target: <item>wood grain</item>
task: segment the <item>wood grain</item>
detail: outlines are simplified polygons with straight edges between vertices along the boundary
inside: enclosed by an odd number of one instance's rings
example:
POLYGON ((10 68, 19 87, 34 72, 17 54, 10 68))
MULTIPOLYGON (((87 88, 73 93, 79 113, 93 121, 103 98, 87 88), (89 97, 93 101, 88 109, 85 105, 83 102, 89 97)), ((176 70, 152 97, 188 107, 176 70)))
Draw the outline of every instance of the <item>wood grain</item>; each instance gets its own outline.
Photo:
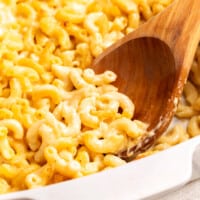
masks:
POLYGON ((135 31, 129 34, 103 52, 94 62, 92 67, 98 74, 108 69, 113 71, 119 76, 114 84, 119 88, 119 91, 124 93, 132 99, 136 107, 135 118, 136 118, 149 124, 148 132, 141 138, 137 145, 118 154, 125 159, 130 160, 134 158, 139 153, 145 151, 154 144, 157 139, 161 136, 168 126, 174 114, 178 99, 181 94, 189 72, 200 37, 200 0, 178 0, 158 15, 152 18, 135 31))

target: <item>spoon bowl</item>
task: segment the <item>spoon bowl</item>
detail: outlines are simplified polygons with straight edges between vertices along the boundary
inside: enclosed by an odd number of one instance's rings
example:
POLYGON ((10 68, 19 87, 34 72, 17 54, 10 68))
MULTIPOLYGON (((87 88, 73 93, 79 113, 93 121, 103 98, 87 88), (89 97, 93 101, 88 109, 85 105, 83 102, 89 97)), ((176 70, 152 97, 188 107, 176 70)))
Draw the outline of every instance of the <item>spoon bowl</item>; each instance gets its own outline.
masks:
POLYGON ((145 122, 149 125, 147 133, 142 136, 136 145, 122 152, 119 152, 119 156, 127 160, 132 160, 134 157, 150 148, 163 133, 167 128, 173 116, 185 83, 189 72, 200 37, 200 14, 199 10, 200 0, 177 0, 163 12, 153 18, 133 32, 127 35, 107 49, 98 57, 95 60, 92 66, 96 73, 100 73, 106 70, 110 70, 116 73, 118 77, 114 84, 119 88, 119 91, 124 93, 132 99, 136 107, 134 118, 145 122))
POLYGON ((158 123, 158 118, 165 109, 165 106, 170 98, 176 80, 175 77, 176 75, 175 60, 171 51, 169 47, 165 43, 158 39, 154 38, 146 37, 131 40, 118 48, 107 55, 96 64, 95 65, 95 70, 97 73, 101 73, 106 70, 110 69, 118 75, 116 82, 114 83, 117 88, 132 99, 136 107, 134 117, 149 124, 149 130, 153 129, 158 123), (116 62, 110 62, 110 60, 114 60, 116 62), (156 104, 153 102, 157 102, 156 104))

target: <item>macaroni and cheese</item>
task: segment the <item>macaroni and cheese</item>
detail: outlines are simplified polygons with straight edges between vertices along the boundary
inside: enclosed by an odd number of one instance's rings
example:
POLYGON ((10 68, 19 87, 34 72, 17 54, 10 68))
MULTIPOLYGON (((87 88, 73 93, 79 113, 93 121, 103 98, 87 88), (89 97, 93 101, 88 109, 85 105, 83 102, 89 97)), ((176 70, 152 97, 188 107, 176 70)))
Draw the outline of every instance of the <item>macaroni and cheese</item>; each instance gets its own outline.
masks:
MULTIPOLYGON (((0 0, 0 7, 0 149, 0 194, 38 187, 91 174, 127 163, 116 155, 120 151, 125 149, 146 131, 147 125, 137 120, 132 120, 134 113, 134 104, 128 97, 121 93, 112 84, 117 78, 113 72, 109 71, 97 75, 89 67, 93 60, 97 56, 106 48, 130 32, 135 30, 138 26, 167 7, 172 0, 49 0, 45 1, 39 0, 0 0)), ((177 144, 199 134, 200 130, 200 47, 199 45, 189 78, 184 90, 185 98, 179 104, 176 115, 180 118, 189 119, 187 130, 178 124, 171 130, 161 137, 153 148, 137 156, 138 159, 177 144)))

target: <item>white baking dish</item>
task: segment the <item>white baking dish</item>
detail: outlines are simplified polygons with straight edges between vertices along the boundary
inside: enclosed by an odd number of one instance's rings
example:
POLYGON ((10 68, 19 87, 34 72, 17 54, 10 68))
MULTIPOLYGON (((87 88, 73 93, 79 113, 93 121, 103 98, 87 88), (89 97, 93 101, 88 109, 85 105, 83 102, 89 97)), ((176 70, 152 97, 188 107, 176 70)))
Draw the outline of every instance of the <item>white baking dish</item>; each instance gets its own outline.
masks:
POLYGON ((166 150, 143 159, 137 160, 111 170, 107 170, 93 175, 68 181, 61 183, 48 186, 41 188, 12 193, 4 195, 0 195, 0 200, 118 200, 153 199, 184 185, 190 181, 200 177, 200 136, 199 136, 166 150))

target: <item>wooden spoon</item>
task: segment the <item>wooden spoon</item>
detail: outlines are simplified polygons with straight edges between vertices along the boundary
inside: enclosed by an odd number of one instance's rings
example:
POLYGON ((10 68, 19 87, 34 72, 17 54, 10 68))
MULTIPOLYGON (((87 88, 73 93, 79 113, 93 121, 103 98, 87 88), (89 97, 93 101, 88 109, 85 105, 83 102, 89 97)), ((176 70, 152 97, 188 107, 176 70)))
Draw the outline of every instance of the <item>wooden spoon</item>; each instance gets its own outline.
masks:
POLYGON ((112 70, 119 76, 114 84, 119 88, 119 91, 124 93, 132 99, 136 107, 134 119, 135 118, 149 124, 148 132, 140 138, 138 143, 134 146, 124 151, 119 153, 119 156, 127 160, 131 160, 140 153, 145 151, 151 147, 167 128, 173 116, 180 96, 187 79, 188 75, 200 37, 200 0, 177 0, 170 6, 161 13, 152 18, 133 32, 127 35, 103 52, 94 62, 92 67, 96 73, 101 73, 106 70, 112 70))

